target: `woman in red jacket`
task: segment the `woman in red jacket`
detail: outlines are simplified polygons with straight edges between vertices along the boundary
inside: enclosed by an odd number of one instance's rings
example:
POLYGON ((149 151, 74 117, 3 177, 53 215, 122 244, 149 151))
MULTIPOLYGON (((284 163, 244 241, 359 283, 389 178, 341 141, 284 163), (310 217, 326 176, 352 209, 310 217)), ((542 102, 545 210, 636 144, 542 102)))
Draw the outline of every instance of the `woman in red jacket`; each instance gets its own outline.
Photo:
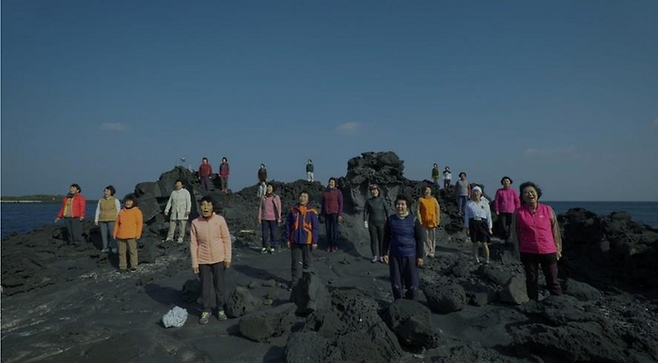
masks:
POLYGON ((83 244, 82 231, 82 225, 81 221, 85 218, 86 205, 86 201, 84 197, 81 193, 81 189, 79 185, 74 183, 70 187, 69 192, 63 201, 62 206, 55 221, 56 224, 60 219, 64 219, 65 225, 67 230, 69 243, 79 244, 83 244))

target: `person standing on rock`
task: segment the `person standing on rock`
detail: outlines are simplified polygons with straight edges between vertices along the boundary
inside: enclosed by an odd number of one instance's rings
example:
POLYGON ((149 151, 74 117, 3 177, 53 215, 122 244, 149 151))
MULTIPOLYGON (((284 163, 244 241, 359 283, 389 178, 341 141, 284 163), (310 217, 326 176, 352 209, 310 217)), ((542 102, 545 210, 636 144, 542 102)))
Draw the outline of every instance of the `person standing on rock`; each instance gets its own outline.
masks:
POLYGON ((562 291, 558 278, 558 268, 557 264, 562 254, 562 242, 560 228, 555 213, 551 207, 538 202, 542 195, 541 189, 534 182, 526 182, 520 185, 521 206, 513 213, 511 229, 511 238, 519 254, 520 259, 524 266, 528 297, 532 300, 538 300, 539 296, 538 289, 538 280, 539 266, 541 266, 546 282, 547 287, 551 295, 561 295, 562 291))
POLYGON ((314 180, 314 167, 313 163, 311 159, 309 159, 306 166, 307 181, 309 182, 313 182, 314 180))
POLYGON ((202 163, 199 167, 198 173, 200 180, 202 189, 206 192, 210 192, 211 188, 212 167, 207 157, 202 158, 202 163))
POLYGON ((109 246, 114 254, 117 252, 117 243, 113 236, 114 227, 118 214, 121 209, 121 205, 118 199, 114 197, 116 190, 112 185, 108 185, 103 191, 103 196, 98 202, 95 214, 95 225, 100 227, 102 242, 102 253, 108 253, 108 235, 109 237, 109 246))
POLYGON ((390 214, 389 208, 384 198, 380 197, 380 192, 379 187, 375 184, 371 184, 369 187, 371 198, 367 200, 364 206, 364 211, 363 215, 365 228, 368 229, 370 238, 371 249, 373 256, 372 263, 379 262, 377 261, 383 262, 384 249, 383 247, 384 233, 384 228, 390 214))
POLYGON ((469 181, 467 180, 467 176, 465 172, 460 172, 459 177, 460 178, 456 183, 455 188, 456 186, 456 193, 459 211, 459 214, 462 215, 464 214, 464 210, 467 203, 471 196, 471 187, 469 181))
POLYGON ((273 193, 273 184, 267 184, 265 195, 260 200, 258 215, 258 222, 262 227, 262 248, 261 253, 265 254, 268 252, 272 255, 275 251, 275 242, 277 227, 282 221, 282 211, 281 200, 279 196, 273 193))
POLYGON ((500 180, 503 187, 497 190, 493 204, 494 213, 500 218, 500 224, 502 231, 502 237, 507 243, 510 236, 510 228, 514 211, 520 207, 520 200, 516 191, 510 186, 513 182, 509 177, 505 176, 500 180))
POLYGON ((168 233, 165 242, 173 242, 175 231, 177 224, 179 227, 179 234, 177 242, 182 243, 184 239, 187 221, 191 211, 191 197, 189 191, 183 188, 182 180, 177 180, 175 183, 175 190, 172 192, 168 201, 164 212, 166 217, 171 212, 169 227, 168 233))
POLYGON ((70 186, 68 195, 64 199, 60 210, 54 222, 57 223, 60 219, 64 219, 65 224, 68 236, 68 242, 78 245, 83 244, 82 231, 82 220, 84 220, 86 209, 86 201, 84 197, 81 193, 81 189, 79 185, 74 183, 70 186))
POLYGON ((299 203, 292 207, 287 216, 286 223, 286 235, 287 245, 291 250, 291 289, 296 285, 302 273, 302 269, 307 269, 311 267, 311 249, 316 249, 319 236, 319 222, 317 210, 308 204, 309 200, 309 193, 305 191, 299 192, 299 203))
POLYGON ((262 198, 265 194, 266 192, 267 174, 267 170, 265 166, 265 164, 261 164, 258 171, 257 175, 259 188, 258 193, 258 198, 262 198))
POLYGON ((118 214, 114 228, 113 237, 118 241, 119 253, 119 272, 126 272, 128 267, 126 252, 129 251, 130 255, 130 271, 135 272, 138 265, 138 257, 137 242, 141 237, 143 225, 143 214, 137 206, 136 198, 133 194, 129 194, 124 199, 124 207, 118 214))
POLYGON ((321 212, 324 218, 328 245, 327 252, 334 252, 338 251, 337 241, 339 232, 339 224, 343 219, 342 215, 343 209, 343 196, 341 191, 336 186, 337 182, 335 178, 331 177, 328 182, 328 187, 323 191, 322 200, 321 212))
POLYGON ((395 202, 396 214, 391 215, 386 223, 384 233, 384 263, 389 265, 390 276, 394 300, 402 298, 418 300, 419 278, 418 268, 423 266, 423 246, 422 227, 419 220, 409 210, 411 199, 404 195, 397 195, 395 202))
POLYGON ((451 185, 451 172, 449 167, 447 165, 444 169, 443 173, 444 181, 444 189, 446 190, 450 189, 451 185))
POLYGON ((228 182, 230 173, 230 169, 227 158, 223 157, 219 168, 220 186, 221 191, 225 193, 228 193, 228 182))
POLYGON ((440 187, 440 172, 438 164, 434 163, 436 164, 433 164, 433 168, 431 170, 431 177, 433 181, 434 185, 436 185, 437 189, 437 191, 440 187))
POLYGON ((485 262, 487 265, 490 260, 490 254, 488 246, 492 232, 492 219, 489 205, 486 201, 482 199, 482 190, 478 185, 472 188, 472 200, 467 203, 465 209, 464 227, 466 233, 468 233, 473 244, 473 252, 476 262, 480 263, 479 254, 479 243, 482 243, 484 252, 485 262))
POLYGON ((440 223, 440 206, 438 200, 432 196, 432 191, 430 186, 425 186, 423 189, 423 196, 418 199, 416 214, 418 217, 423 228, 424 251, 424 255, 433 258, 435 257, 435 240, 436 230, 440 223))
POLYGON ((224 309, 225 299, 225 270, 231 266, 232 254, 232 247, 230 235, 226 221, 223 217, 214 213, 213 199, 209 196, 204 196, 200 202, 200 216, 192 221, 191 226, 190 253, 193 272, 199 275, 202 287, 201 298, 203 309, 198 323, 203 325, 208 323, 213 309, 217 308, 217 320, 227 320, 224 309))

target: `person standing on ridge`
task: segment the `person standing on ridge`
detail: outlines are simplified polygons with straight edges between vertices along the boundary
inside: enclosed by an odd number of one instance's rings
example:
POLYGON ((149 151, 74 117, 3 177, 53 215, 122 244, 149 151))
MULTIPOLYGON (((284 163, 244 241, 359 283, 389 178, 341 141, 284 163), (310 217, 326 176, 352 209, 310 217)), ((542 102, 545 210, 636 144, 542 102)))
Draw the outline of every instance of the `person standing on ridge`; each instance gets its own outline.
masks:
POLYGON ((262 198, 266 193, 267 174, 267 170, 265 166, 265 164, 260 164, 260 166, 257 174, 259 189, 257 194, 258 198, 262 198))
POLYGON ((313 182, 314 180, 314 167, 313 163, 311 159, 309 159, 306 166, 307 181, 309 182, 313 182))
POLYGON ((497 190, 493 204, 494 213, 500 218, 500 224, 502 231, 502 236, 504 242, 508 242, 510 235, 511 222, 514 211, 520 207, 520 200, 516 191, 510 186, 513 182, 509 177, 505 176, 500 180, 503 187, 497 190))
POLYGON ((219 169, 220 184, 221 184, 220 188, 222 192, 227 193, 228 193, 228 182, 230 173, 230 169, 227 158, 223 156, 219 169))
POLYGON ((207 157, 204 157, 200 166, 199 167, 198 173, 202 189, 206 192, 210 192, 211 188, 212 167, 207 157))
POLYGON ((386 223, 384 238, 384 263, 389 264, 390 277, 394 300, 402 298, 418 300, 419 280, 418 268, 424 267, 423 253, 422 228, 418 219, 408 210, 411 199, 404 195, 397 195, 395 202, 396 214, 391 215, 386 223))
POLYGON ((84 197, 81 193, 81 189, 79 185, 74 183, 70 185, 69 192, 63 200, 61 208, 54 222, 57 223, 60 219, 64 219, 69 244, 81 245, 83 243, 82 232, 82 220, 84 220, 86 209, 86 201, 84 197))
POLYGON ((542 269, 545 277, 547 287, 551 295, 562 295, 561 286, 558 279, 558 261, 562 255, 562 242, 560 228, 555 213, 551 207, 538 202, 542 195, 541 189, 532 182, 526 182, 520 185, 521 205, 514 213, 512 219, 511 238, 514 243, 520 259, 524 266, 528 297, 532 300, 538 300, 539 296, 538 289, 538 281, 539 265, 542 269))
POLYGON ((434 165, 433 163, 433 167, 431 170, 431 177, 434 184, 437 188, 437 191, 440 187, 440 173, 439 166, 435 163, 434 165))
POLYGON ((383 250, 384 228, 390 214, 389 208, 384 198, 380 196, 380 192, 379 187, 375 184, 371 184, 369 187, 371 198, 367 200, 364 206, 364 211, 363 216, 365 229, 368 229, 370 238, 371 249, 373 256, 372 262, 383 262, 384 248, 383 250))
POLYGON ((103 196, 98 202, 95 214, 95 225, 100 227, 103 246, 101 252, 104 253, 108 253, 108 235, 109 237, 109 246, 113 254, 117 252, 117 243, 113 236, 114 227, 118 214, 121 209, 121 203, 115 196, 116 190, 112 185, 108 185, 103 191, 103 196))
POLYGON ((490 256, 488 245, 492 231, 492 219, 489 205, 482 197, 482 191, 480 187, 476 186, 472 190, 472 200, 468 202, 465 208, 464 229, 469 235, 473 244, 473 252, 476 262, 480 262, 478 255, 479 243, 483 244, 485 263, 489 264, 490 256))
POLYGON ((265 254, 268 252, 272 255, 275 251, 275 242, 277 227, 282 221, 282 209, 281 200, 279 196, 273 193, 273 185, 267 183, 265 195, 260 200, 257 222, 262 226, 262 248, 261 253, 265 254), (269 240, 268 237, 268 231, 269 233, 269 240))
POLYGON ((471 189, 469 181, 467 180, 467 176, 465 172, 460 172, 459 177, 460 178, 455 185, 456 189, 456 193, 459 211, 460 216, 464 214, 465 206, 471 196, 471 189))
POLYGON ((443 173, 444 181, 444 189, 448 190, 449 189, 451 188, 451 172, 449 167, 447 165, 444 169, 443 173))
POLYGON ((336 188, 337 181, 333 177, 328 180, 328 187, 323 191, 321 211, 325 221, 326 233, 328 244, 327 252, 336 252, 338 248, 337 244, 339 223, 343 220, 342 214, 343 212, 343 196, 341 191, 336 188))
POLYGON ((187 221, 191 212, 191 197, 189 191, 183 188, 182 180, 177 180, 175 183, 175 190, 171 193, 164 212, 165 216, 168 216, 171 211, 168 233, 165 242, 172 242, 174 237, 176 226, 178 223, 179 227, 179 234, 177 242, 182 243, 184 239, 187 221))
POLYGON ((231 267, 232 253, 232 244, 228 227, 224 218, 214 213, 213 201, 210 196, 204 196, 200 202, 200 216, 192 221, 191 226, 190 252, 192 269, 195 274, 199 275, 201 282, 201 298, 203 309, 198 323, 203 325, 207 324, 212 313, 212 309, 217 308, 217 317, 220 321, 228 319, 224 310, 225 296, 225 270, 231 267))
POLYGON ((291 280, 290 291, 294 288, 302 274, 302 269, 307 269, 311 267, 312 262, 311 249, 316 249, 319 235, 319 223, 317 210, 308 204, 309 200, 309 194, 305 191, 299 192, 299 202, 291 208, 286 220, 286 235, 287 245, 291 250, 291 280))
POLYGON ((424 251, 424 255, 433 258, 435 257, 435 242, 436 230, 440 223, 440 206, 438 200, 432 196, 432 191, 430 185, 423 187, 423 196, 418 199, 416 215, 418 218, 423 229, 424 251))
POLYGON ((126 272, 128 267, 126 254, 127 250, 130 254, 130 271, 135 272, 138 265, 138 257, 137 242, 141 237, 143 225, 143 214, 137 206, 136 198, 133 194, 129 194, 124 199, 124 207, 118 214, 114 228, 113 237, 118 241, 119 247, 119 273, 126 272))

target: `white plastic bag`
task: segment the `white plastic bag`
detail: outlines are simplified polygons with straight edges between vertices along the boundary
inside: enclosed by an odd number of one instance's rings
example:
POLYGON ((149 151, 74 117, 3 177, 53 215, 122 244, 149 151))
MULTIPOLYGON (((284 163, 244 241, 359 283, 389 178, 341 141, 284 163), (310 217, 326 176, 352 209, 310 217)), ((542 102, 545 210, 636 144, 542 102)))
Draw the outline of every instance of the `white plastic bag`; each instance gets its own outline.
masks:
POLYGON ((188 315, 187 310, 176 306, 163 316, 162 320, 163 324, 166 328, 173 327, 182 327, 185 323, 187 319, 188 315))

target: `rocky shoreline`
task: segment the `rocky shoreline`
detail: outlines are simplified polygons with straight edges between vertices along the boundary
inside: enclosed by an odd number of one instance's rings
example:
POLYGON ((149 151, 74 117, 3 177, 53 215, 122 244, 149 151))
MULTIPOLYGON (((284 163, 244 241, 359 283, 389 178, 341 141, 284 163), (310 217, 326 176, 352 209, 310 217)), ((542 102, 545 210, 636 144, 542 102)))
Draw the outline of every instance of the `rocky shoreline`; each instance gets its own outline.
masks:
MULTIPOLYGON (((158 181, 138 184, 135 188, 147 227, 139 244, 140 269, 134 274, 116 275, 117 259, 100 253, 100 234, 90 221, 83 222, 87 244, 68 245, 59 226, 49 226, 6 239, 2 246, 2 362, 282 362, 658 362, 658 230, 636 223, 623 211, 601 217, 582 209, 573 209, 559 216, 564 238, 564 257, 559 264, 565 295, 528 303, 522 269, 509 245, 492 243, 492 264, 480 265, 473 261, 451 192, 442 189, 438 196, 442 211, 442 226, 437 236, 437 259, 429 259, 421 274, 421 301, 392 301, 387 266, 371 263, 367 233, 363 227, 361 214, 369 183, 378 183, 389 201, 401 192, 417 198, 427 181, 412 181, 403 177, 404 163, 393 153, 365 153, 348 161, 348 173, 337 182, 345 197, 345 220, 341 227, 341 254, 314 250, 314 270, 305 272, 302 282, 291 292, 287 291, 290 257, 285 248, 271 256, 259 254, 260 236, 255 217, 257 186, 227 195, 211 192, 235 237, 233 267, 227 271, 229 321, 198 326, 198 283, 190 268, 188 246, 161 242, 168 226, 162 211, 176 179, 180 179, 197 200, 202 196, 196 177, 185 168, 176 168, 161 175, 158 181), (175 305, 186 308, 191 315, 184 327, 164 329, 160 318, 175 305)), ((273 183, 287 210, 301 190, 309 190, 312 203, 319 201, 322 184, 299 181, 291 183, 273 183)))

